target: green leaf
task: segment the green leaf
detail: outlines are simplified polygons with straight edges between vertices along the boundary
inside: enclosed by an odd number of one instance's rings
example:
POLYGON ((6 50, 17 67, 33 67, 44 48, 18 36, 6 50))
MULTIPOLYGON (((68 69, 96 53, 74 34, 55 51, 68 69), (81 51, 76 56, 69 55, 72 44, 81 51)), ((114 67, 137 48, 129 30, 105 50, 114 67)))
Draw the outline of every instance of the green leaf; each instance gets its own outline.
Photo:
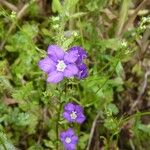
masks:
POLYGON ((81 149, 85 149, 85 148, 87 144, 87 142, 89 138, 89 134, 85 134, 87 133, 83 134, 83 135, 79 137, 79 141, 78 144, 80 148, 81 149))
POLYGON ((50 148, 55 149, 56 148, 54 143, 53 142, 48 140, 44 140, 45 147, 46 146, 50 148))
POLYGON ((121 48, 122 46, 122 41, 116 38, 112 38, 114 39, 101 40, 99 43, 99 45, 105 48, 106 49, 110 49, 117 50, 121 48))
POLYGON ((22 86, 22 88, 17 90, 17 89, 14 91, 12 95, 14 99, 19 100, 17 101, 22 100, 28 99, 29 95, 30 95, 32 90, 33 90, 33 87, 32 82, 27 83, 23 88, 22 86))
POLYGON ((93 0, 95 1, 90 1, 87 5, 86 3, 86 7, 87 7, 89 11, 98 11, 96 10, 100 11, 107 3, 107 0, 93 0))
POLYGON ((48 138, 49 136, 50 140, 55 141, 57 139, 55 130, 51 129, 48 133, 48 138))
POLYGON ((107 110, 111 113, 115 115, 118 114, 119 111, 116 105, 111 103, 107 106, 107 110))
POLYGON ((0 150, 16 150, 16 148, 10 143, 6 137, 6 135, 4 133, 0 132, 0 150))
POLYGON ((57 12, 61 13, 62 9, 62 6, 59 0, 53 0, 52 3, 52 8, 53 12, 57 12))
POLYGON ((120 77, 116 77, 116 78, 109 80, 109 82, 108 83, 114 87, 116 87, 120 85, 124 85, 122 84, 124 83, 122 78, 120 77))
POLYGON ((124 77, 125 75, 123 67, 121 62, 118 62, 116 68, 115 67, 117 75, 121 77, 124 77))
POLYGON ((7 90, 11 93, 13 90, 13 88, 10 82, 6 77, 7 76, 0 76, 0 88, 0 92, 3 92, 1 90, 4 89, 2 90, 7 90))
POLYGON ((68 48, 72 43, 74 41, 74 37, 72 35, 72 37, 64 41, 63 45, 61 46, 65 49, 69 49, 68 48))
POLYGON ((140 124, 138 125, 138 129, 144 132, 145 133, 147 133, 150 137, 150 125, 140 124))
POLYGON ((143 74, 142 67, 140 63, 137 63, 137 65, 136 63, 132 69, 132 73, 134 73, 138 76, 142 76, 143 74))
POLYGON ((105 119, 104 126, 109 130, 114 132, 115 131, 116 131, 118 126, 117 125, 117 120, 114 119, 109 117, 110 118, 105 119))

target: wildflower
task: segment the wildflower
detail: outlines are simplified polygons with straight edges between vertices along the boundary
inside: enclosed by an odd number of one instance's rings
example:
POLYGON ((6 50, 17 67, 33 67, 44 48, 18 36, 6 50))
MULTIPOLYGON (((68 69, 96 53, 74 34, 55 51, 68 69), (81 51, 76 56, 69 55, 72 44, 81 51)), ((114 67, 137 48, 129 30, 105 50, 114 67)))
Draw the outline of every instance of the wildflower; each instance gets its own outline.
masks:
POLYGON ((39 66, 41 69, 42 70, 48 74, 47 82, 56 83, 60 82, 65 77, 70 78, 78 74, 78 68, 76 64, 75 63, 78 58, 78 52, 77 50, 75 51, 64 52, 63 49, 62 49, 56 45, 50 45, 48 48, 47 53, 47 57, 39 61, 39 66))
POLYGON ((87 55, 84 49, 78 46, 75 46, 69 49, 70 52, 73 52, 77 51, 78 53, 78 57, 75 63, 76 63, 76 64, 78 68, 78 72, 76 76, 78 79, 82 79, 87 77, 88 73, 86 65, 83 63, 83 58, 84 60, 87 56, 87 55))
POLYGON ((60 135, 60 139, 62 143, 63 143, 66 150, 75 150, 77 142, 78 142, 78 138, 75 134, 73 130, 73 129, 70 128, 66 131, 61 133, 60 135))
POLYGON ((83 113, 83 108, 79 105, 78 105, 71 103, 67 103, 64 108, 63 116, 67 121, 72 122, 83 123, 85 121, 85 117, 83 113))
POLYGON ((77 65, 78 69, 79 70, 77 75, 75 76, 79 79, 82 79, 87 77, 88 73, 86 65, 83 63, 79 65, 77 65))
POLYGON ((72 52, 70 51, 75 52, 77 51, 78 53, 78 59, 76 60, 76 64, 78 64, 78 65, 82 63, 83 59, 87 57, 87 55, 84 49, 78 46, 73 46, 75 47, 71 47, 68 51, 72 52))

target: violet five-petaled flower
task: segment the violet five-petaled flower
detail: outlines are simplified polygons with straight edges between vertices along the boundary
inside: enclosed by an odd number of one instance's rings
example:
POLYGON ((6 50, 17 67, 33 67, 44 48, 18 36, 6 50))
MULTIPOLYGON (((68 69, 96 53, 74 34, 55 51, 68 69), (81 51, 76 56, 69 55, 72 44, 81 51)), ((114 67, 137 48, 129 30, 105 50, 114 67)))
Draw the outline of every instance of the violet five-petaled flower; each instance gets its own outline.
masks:
POLYGON ((69 122, 76 122, 80 124, 84 122, 86 118, 85 118, 84 114, 83 109, 80 105, 78 105, 71 103, 67 103, 64 107, 63 117, 69 122))
POLYGON ((78 69, 79 70, 77 75, 75 76, 79 79, 82 79, 87 77, 88 74, 86 65, 84 63, 80 63, 82 64, 77 65, 78 69))
POLYGON ((70 78, 75 76, 80 79, 84 78, 85 77, 87 76, 87 70, 86 66, 84 67, 79 67, 82 65, 82 61, 86 56, 86 54, 84 50, 80 47, 79 46, 73 47, 69 50, 66 52, 63 51, 63 49, 56 45, 50 45, 48 48, 47 53, 47 57, 39 61, 39 66, 41 69, 42 70, 48 74, 47 82, 56 83, 60 82, 65 77, 70 78), (86 76, 85 75, 86 73, 86 76))
POLYGON ((87 56, 87 55, 83 48, 82 48, 78 46, 73 46, 75 47, 72 47, 68 50, 69 52, 78 51, 78 57, 75 63, 76 63, 76 64, 78 68, 78 74, 76 76, 78 79, 82 79, 87 77, 88 74, 86 65, 83 63, 83 58, 84 60, 87 56))
POLYGON ((78 46, 74 46, 72 47, 67 51, 78 51, 78 57, 76 61, 77 64, 81 64, 83 60, 83 59, 87 57, 87 55, 84 49, 78 46))
POLYGON ((78 138, 75 134, 72 128, 69 128, 67 131, 61 132, 60 137, 61 142, 64 144, 64 148, 67 150, 75 150, 77 142, 78 142, 78 138))

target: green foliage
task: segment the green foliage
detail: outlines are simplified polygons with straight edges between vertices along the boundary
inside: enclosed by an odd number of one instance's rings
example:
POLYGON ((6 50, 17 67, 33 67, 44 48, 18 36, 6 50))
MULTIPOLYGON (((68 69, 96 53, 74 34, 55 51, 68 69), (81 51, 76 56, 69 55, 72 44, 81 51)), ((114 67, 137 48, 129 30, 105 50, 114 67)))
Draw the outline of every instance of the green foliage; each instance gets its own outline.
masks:
MULTIPOLYGON (((138 143, 140 144, 140 148, 143 149, 145 146, 146 148, 144 149, 148 150, 147 148, 149 145, 150 144, 148 140, 147 142, 147 138, 149 138, 150 134, 150 127, 148 123, 148 125, 144 124, 141 122, 139 117, 137 117, 135 121, 134 127, 133 129, 134 133, 134 137, 135 137, 133 141, 134 143, 138 143)), ((137 148, 139 146, 135 144, 137 148)))
POLYGON ((94 1, 89 1, 86 5, 87 9, 90 11, 99 11, 106 5, 107 1, 108 0, 96 0, 94 1))
MULTIPOLYGON (((126 147, 120 148, 118 144, 120 140, 125 141, 125 146, 132 146, 133 142, 135 149, 144 149, 149 148, 150 142, 145 143, 150 136, 150 125, 141 121, 142 112, 138 117, 138 113, 133 114, 131 118, 126 116, 140 107, 142 109, 148 106, 149 92, 149 84, 141 97, 141 106, 137 106, 135 110, 130 110, 138 95, 139 84, 145 79, 142 59, 137 63, 138 58, 145 54, 138 53, 143 40, 147 44, 142 38, 150 24, 150 18, 146 16, 142 17, 138 14, 137 20, 138 24, 131 29, 121 33, 124 29, 125 23, 128 19, 127 15, 130 8, 127 3, 130 1, 123 1, 93 0, 68 0, 38 1, 32 0, 27 3, 27 7, 21 18, 17 19, 17 12, 13 11, 7 6, 0 5, 0 42, 0 49, 0 79, 0 150, 15 150, 14 145, 18 148, 30 150, 43 150, 48 149, 57 150, 63 147, 59 140, 59 136, 60 132, 69 127, 73 127, 79 138, 77 149, 86 149, 90 137, 94 145, 100 142, 100 146, 106 149, 126 149, 126 147), (65 51, 72 46, 77 45, 81 46, 86 50, 88 57, 85 63, 88 67, 88 78, 81 80, 71 79, 67 79, 56 85, 46 83, 46 76, 38 67, 38 61, 46 55, 46 50, 49 44, 56 44, 62 47, 65 51), (82 125, 70 124, 63 118, 63 108, 66 103, 71 101, 83 106, 86 117, 86 121, 82 125), (127 142, 121 137, 120 133, 124 128, 124 124, 128 123, 130 120, 134 120, 130 129, 133 133, 133 138, 129 138, 127 142), (101 114, 97 119, 96 124, 94 129, 97 136, 89 137, 95 119, 99 113, 101 114), (118 19, 119 13, 123 14, 123 18, 118 19)), ((25 3, 17 0, 10 0, 10 2, 20 10, 25 3)), ((133 1, 131 7, 135 6, 133 1)))
POLYGON ((86 134, 81 135, 79 138, 79 144, 78 144, 80 149, 85 149, 87 144, 88 138, 89 140, 89 135, 85 133, 86 134))
POLYGON ((10 143, 6 137, 6 135, 4 133, 0 132, 0 149, 3 150, 16 150, 16 148, 10 143))

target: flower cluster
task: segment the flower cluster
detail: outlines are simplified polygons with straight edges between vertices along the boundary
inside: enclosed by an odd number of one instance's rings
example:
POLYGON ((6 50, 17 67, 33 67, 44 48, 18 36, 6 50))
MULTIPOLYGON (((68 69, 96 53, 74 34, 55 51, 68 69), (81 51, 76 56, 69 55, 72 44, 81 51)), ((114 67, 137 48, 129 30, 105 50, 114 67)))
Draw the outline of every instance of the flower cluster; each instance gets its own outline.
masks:
MULTIPOLYGON (((72 47, 66 52, 64 52, 64 50, 56 45, 50 45, 48 48, 46 58, 43 59, 39 61, 39 66, 41 69, 42 70, 48 74, 47 82, 53 83, 57 83, 64 79, 64 77, 70 78, 75 77, 79 79, 83 79, 83 78, 87 77, 88 73, 87 72, 87 68, 83 61, 87 56, 86 52, 81 47, 77 46, 72 47)), ((70 123, 75 123, 75 122, 80 124, 84 122, 86 118, 85 117, 83 112, 83 108, 79 105, 72 103, 67 103, 64 107, 63 117, 70 123)), ((77 142, 78 142, 78 138, 73 130, 74 129, 69 128, 67 131, 61 132, 60 137, 61 142, 63 143, 66 150, 75 150, 77 142)))
POLYGON ((48 48, 47 53, 47 57, 39 61, 39 66, 41 69, 42 70, 48 74, 47 82, 53 83, 57 83, 64 79, 64 77, 71 78, 75 76, 76 77, 79 79, 83 79, 83 78, 87 77, 87 68, 85 64, 83 63, 83 59, 87 56, 85 51, 80 47, 79 46, 75 46, 71 48, 66 52, 64 52, 64 50, 56 45, 50 45, 48 48))
POLYGON ((75 62, 78 68, 78 74, 75 76, 79 79, 82 79, 86 77, 87 77, 88 73, 87 75, 87 68, 85 64, 83 62, 83 58, 84 60, 87 56, 87 55, 83 48, 82 48, 78 46, 75 46, 71 48, 70 47, 69 52, 76 52, 76 50, 78 54, 78 58, 77 58, 76 62, 75 62))
MULTIPOLYGON (((83 113, 83 108, 79 105, 78 105, 71 103, 67 103, 64 107, 63 117, 69 122, 72 123, 70 122, 75 122, 80 124, 84 122, 85 121, 85 117, 83 113)), ((60 135, 60 139, 63 143, 66 150, 75 150, 76 145, 78 141, 78 137, 75 134, 73 130, 73 129, 70 128, 66 131, 61 133, 60 135)))

